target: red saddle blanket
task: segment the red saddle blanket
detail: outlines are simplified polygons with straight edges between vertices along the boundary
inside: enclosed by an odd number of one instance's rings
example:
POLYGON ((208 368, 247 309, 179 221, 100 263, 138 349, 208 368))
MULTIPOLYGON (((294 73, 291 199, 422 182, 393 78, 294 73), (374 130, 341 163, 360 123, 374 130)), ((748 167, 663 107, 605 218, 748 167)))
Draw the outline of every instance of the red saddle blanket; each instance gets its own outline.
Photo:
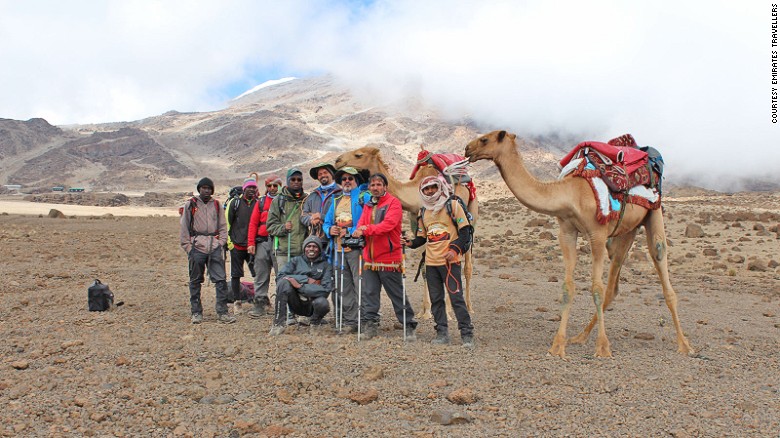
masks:
MULTIPOLYGON (((409 179, 414 179, 420 168, 425 165, 430 165, 437 169, 442 174, 444 169, 455 163, 463 161, 466 159, 464 156, 452 153, 433 153, 425 149, 418 153, 417 162, 413 169, 409 179)), ((469 190, 469 201, 476 199, 476 188, 470 176, 465 173, 461 175, 444 175, 455 184, 464 184, 469 190)))
MULTIPOLYGON (((561 168, 565 166, 573 159, 583 157, 596 168, 598 174, 613 192, 625 192, 637 185, 648 185, 651 181, 647 153, 634 147, 635 143, 629 133, 607 143, 595 142, 583 142, 578 145, 560 161, 561 168), (614 144, 621 144, 626 146, 614 146, 614 144)), ((582 176, 597 176, 595 175, 586 175, 587 171, 584 167, 588 164, 583 162, 576 172, 582 176)))

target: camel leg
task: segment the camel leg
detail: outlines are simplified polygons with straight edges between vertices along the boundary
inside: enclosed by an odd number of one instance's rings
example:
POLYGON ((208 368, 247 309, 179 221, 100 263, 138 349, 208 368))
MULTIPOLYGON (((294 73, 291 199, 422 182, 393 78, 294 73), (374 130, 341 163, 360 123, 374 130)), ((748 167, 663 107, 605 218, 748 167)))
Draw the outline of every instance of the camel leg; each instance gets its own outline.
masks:
POLYGON ((677 308, 677 297, 669 279, 668 262, 668 249, 665 234, 665 228, 661 209, 651 210, 645 223, 647 238, 647 242, 650 254, 661 283, 666 304, 670 311, 676 332, 678 347, 678 352, 685 354, 691 354, 695 352, 684 334, 679 320, 677 308))
POLYGON ((562 298, 562 305, 560 325, 554 338, 552 346, 548 351, 550 354, 565 358, 566 335, 566 328, 571 308, 575 293, 574 272, 577 260, 576 247, 578 232, 576 228, 572 225, 559 220, 560 231, 559 234, 559 243, 561 247, 565 269, 564 290, 562 298))
POLYGON ((464 274, 465 282, 464 297, 467 309, 469 314, 473 314, 473 309, 471 301, 470 292, 471 288, 470 288, 473 271, 473 256, 471 250, 465 254, 464 261, 464 274))
MULTIPOLYGON (((619 281, 620 272, 629 250, 633 244, 637 229, 623 235, 614 237, 608 241, 607 247, 611 261, 607 284, 606 294, 604 298, 603 310, 607 309, 617 294, 619 281)), ((598 319, 597 315, 595 312, 588 325, 584 328, 582 332, 569 340, 569 344, 582 344, 586 342, 598 319)))
POLYGON ((422 306, 418 313, 415 315, 416 319, 421 320, 427 320, 432 318, 431 307, 431 303, 428 289, 427 284, 425 266, 423 265, 421 273, 423 289, 423 301, 422 306))
POLYGON ((597 330, 596 348, 595 357, 612 357, 609 340, 606 335, 604 319, 604 304, 605 290, 602 277, 603 277, 604 264, 607 258, 606 237, 597 235, 591 237, 592 259, 592 295, 596 309, 598 332, 597 330))

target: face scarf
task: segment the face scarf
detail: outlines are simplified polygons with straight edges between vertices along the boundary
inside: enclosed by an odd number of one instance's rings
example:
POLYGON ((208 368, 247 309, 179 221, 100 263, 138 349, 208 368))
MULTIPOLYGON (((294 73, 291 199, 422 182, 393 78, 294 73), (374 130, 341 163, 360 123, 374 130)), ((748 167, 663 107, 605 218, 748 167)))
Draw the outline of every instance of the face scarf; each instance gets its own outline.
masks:
POLYGON ((423 179, 419 190, 423 204, 427 210, 437 212, 443 208, 450 197, 451 193, 450 187, 440 174, 439 176, 430 176, 423 179), (437 186, 438 190, 432 196, 427 196, 423 193, 423 189, 432 186, 437 186))

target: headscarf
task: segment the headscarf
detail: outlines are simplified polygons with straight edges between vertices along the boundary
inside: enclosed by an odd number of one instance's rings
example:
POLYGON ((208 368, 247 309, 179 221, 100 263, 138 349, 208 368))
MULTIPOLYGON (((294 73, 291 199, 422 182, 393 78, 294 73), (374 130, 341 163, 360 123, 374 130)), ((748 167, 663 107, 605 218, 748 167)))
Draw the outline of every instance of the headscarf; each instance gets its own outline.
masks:
POLYGON ((451 190, 449 185, 440 174, 436 176, 429 176, 423 179, 420 184, 419 190, 422 201, 425 208, 430 211, 437 212, 443 208, 451 195, 451 190), (438 191, 431 196, 427 196, 423 193, 423 189, 434 185, 438 187, 438 191))

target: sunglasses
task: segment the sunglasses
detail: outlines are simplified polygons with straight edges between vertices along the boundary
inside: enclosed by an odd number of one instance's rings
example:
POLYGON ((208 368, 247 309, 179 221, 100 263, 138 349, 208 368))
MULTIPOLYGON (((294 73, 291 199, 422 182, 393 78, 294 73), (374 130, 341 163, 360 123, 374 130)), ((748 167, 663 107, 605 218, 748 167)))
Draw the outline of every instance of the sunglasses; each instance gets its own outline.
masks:
POLYGON ((301 182, 302 180, 302 178, 290 178, 291 183, 292 181, 297 182, 301 182))
POLYGON ((280 185, 278 184, 266 184, 265 188, 277 187, 280 185))
POLYGON ((354 177, 350 176, 345 176, 341 178, 341 180, 342 182, 347 181, 354 181, 355 179, 354 177))

